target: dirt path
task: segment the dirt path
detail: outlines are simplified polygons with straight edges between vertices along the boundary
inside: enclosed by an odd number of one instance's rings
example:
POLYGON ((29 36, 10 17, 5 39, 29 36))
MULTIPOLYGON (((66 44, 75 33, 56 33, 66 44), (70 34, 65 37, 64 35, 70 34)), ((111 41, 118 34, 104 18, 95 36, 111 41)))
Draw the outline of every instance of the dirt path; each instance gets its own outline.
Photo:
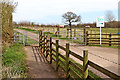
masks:
MULTIPOLYGON (((118 64, 118 49, 109 48, 99 47, 84 46, 70 46, 70 50, 77 53, 78 54, 82 56, 83 56, 82 51, 84 50, 88 50, 89 52, 88 57, 89 57, 88 59, 101 66, 110 71, 115 73, 119 75, 118 69, 119 71, 118 66, 120 66, 120 64, 118 64)), ((29 34, 27 35, 33 39, 38 40, 36 37, 38 36, 38 35, 31 32, 26 31, 29 33, 29 34), (33 35, 35 36, 32 36, 33 35)), ((98 75, 103 78, 107 78, 106 76, 93 69, 90 67, 91 70, 98 75)), ((64 46, 65 48, 65 44, 69 42, 65 40, 59 40, 60 45, 64 46)), ((81 62, 77 59, 72 56, 71 56, 75 61, 82 64, 82 62, 81 62)), ((16 30, 23 33, 27 32, 23 30, 16 30)), ((74 43, 70 43, 69 41, 70 45, 76 44, 74 43)), ((55 42, 55 39, 53 39, 53 42, 55 42)), ((61 52, 64 54, 65 54, 62 50, 61 52)))
POLYGON ((27 46, 26 45, 25 50, 27 54, 27 61, 29 73, 31 78, 52 78, 50 79, 54 78, 57 78, 56 72, 55 71, 47 62, 43 55, 38 52, 40 52, 38 47, 31 46, 27 46))

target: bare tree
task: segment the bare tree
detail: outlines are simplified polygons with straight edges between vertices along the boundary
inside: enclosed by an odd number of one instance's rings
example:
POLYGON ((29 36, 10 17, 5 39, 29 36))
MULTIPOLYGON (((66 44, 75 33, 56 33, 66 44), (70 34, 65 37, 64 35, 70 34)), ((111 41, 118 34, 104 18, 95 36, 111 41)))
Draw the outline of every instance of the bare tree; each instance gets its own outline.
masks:
POLYGON ((68 13, 64 13, 62 16, 66 24, 67 23, 68 24, 70 28, 70 34, 71 32, 70 37, 71 39, 72 37, 72 31, 71 27, 72 23, 76 22, 80 22, 81 20, 81 16, 79 15, 78 17, 75 13, 71 12, 66 12, 68 13))
POLYGON ((112 11, 107 11, 105 17, 105 18, 107 22, 115 21, 116 18, 115 17, 112 11))

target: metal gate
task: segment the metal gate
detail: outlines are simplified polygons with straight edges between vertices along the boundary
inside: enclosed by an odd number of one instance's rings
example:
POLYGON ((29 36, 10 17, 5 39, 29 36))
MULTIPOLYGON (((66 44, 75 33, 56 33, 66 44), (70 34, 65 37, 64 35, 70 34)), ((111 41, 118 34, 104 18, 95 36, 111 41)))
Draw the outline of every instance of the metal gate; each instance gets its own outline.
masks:
POLYGON ((42 32, 50 36, 51 37, 59 39, 66 40, 72 43, 77 43, 75 44, 71 44, 74 45, 86 45, 86 32, 84 28, 73 28, 72 30, 65 28, 58 28, 60 29, 55 29, 57 30, 53 29, 45 31, 42 32), (72 35, 72 36, 71 37, 71 35, 72 35))
POLYGON ((32 38, 30 34, 29 35, 28 31, 24 31, 26 32, 14 32, 14 42, 23 44, 24 45, 36 44, 40 43, 38 42, 39 40, 39 33, 40 32, 36 31, 32 33, 37 35, 36 36, 35 38, 32 38))

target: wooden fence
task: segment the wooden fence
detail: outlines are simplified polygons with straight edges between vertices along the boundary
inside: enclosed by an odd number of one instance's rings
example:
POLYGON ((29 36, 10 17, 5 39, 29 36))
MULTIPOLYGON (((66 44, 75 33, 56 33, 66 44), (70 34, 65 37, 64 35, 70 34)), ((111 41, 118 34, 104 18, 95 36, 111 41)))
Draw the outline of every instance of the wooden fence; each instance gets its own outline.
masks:
MULTIPOLYGON (((102 38, 101 36, 101 41, 102 45, 106 45, 111 46, 113 45, 116 46, 120 45, 120 34, 101 34, 102 38)), ((89 45, 99 45, 100 43, 100 34, 88 34, 86 31, 86 44, 89 45)))
POLYGON ((41 30, 39 36, 39 45, 41 53, 45 55, 45 56, 48 60, 50 64, 54 61, 55 61, 56 65, 56 71, 60 70, 59 69, 59 67, 65 71, 66 77, 68 79, 75 79, 75 78, 83 80, 89 79, 92 80, 97 80, 92 77, 94 76, 89 75, 88 72, 88 65, 92 67, 106 75, 110 77, 111 78, 115 79, 119 79, 120 77, 120 76, 119 76, 115 74, 110 71, 109 71, 98 65, 93 62, 89 61, 88 58, 88 51, 86 50, 83 51, 83 57, 75 53, 70 50, 69 49, 69 43, 66 43, 66 47, 60 46, 59 44, 59 40, 56 40, 55 44, 54 41, 53 43, 51 36, 50 38, 44 34, 43 35, 41 30), (70 59, 70 55, 71 55, 80 60, 81 61, 83 61, 83 69, 77 65, 72 61, 70 59), (78 73, 77 73, 71 68, 69 67, 71 66, 78 70, 82 75, 81 77, 78 73), (60 49, 61 49, 65 51, 66 53, 66 55, 65 56, 60 53, 59 50, 60 49), (64 59, 65 61, 64 63, 60 58, 64 59), (76 76, 72 76, 70 73, 74 74, 76 76), (64 64, 64 67, 60 65, 60 62, 63 66, 64 64), (55 47, 55 48, 53 47, 54 45, 55 47))

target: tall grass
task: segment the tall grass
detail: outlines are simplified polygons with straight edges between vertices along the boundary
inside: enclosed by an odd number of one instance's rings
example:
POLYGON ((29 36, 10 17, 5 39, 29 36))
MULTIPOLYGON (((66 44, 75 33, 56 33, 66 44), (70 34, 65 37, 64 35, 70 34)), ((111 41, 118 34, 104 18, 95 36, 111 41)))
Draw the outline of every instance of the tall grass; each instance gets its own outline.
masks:
POLYGON ((8 47, 4 47, 3 51, 5 52, 2 54, 2 77, 5 78, 24 78, 28 77, 27 72, 26 64, 24 63, 26 63, 25 56, 26 58, 25 52, 23 48, 23 45, 16 43, 12 46, 8 47))

